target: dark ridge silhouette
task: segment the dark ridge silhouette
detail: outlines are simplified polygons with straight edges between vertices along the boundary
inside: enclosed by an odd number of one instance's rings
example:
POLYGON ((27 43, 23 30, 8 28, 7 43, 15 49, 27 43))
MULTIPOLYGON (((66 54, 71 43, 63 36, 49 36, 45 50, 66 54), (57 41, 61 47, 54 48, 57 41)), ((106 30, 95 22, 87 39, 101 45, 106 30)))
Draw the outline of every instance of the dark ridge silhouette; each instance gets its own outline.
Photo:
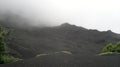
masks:
MULTIPOLYGON (((120 56, 101 56, 97 55, 101 52, 101 49, 108 43, 114 43, 120 41, 120 35, 112 32, 113 31, 106 31, 102 32, 95 30, 91 30, 81 27, 80 27, 66 23, 62 24, 63 25, 52 27, 45 27, 41 28, 37 27, 33 27, 29 29, 24 29, 15 27, 13 28, 13 32, 10 37, 11 38, 9 42, 9 54, 24 59, 23 61, 15 62, 17 63, 12 63, 8 64, 0 65, 0 67, 120 67, 120 63, 119 65, 120 60, 120 56), (36 57, 36 55, 40 54, 44 54, 49 53, 59 52, 60 51, 69 51, 73 54, 69 55, 60 53, 56 54, 49 55, 40 57, 36 57)), ((9 23, 6 24, 9 26, 9 23)), ((5 23, 4 26, 6 26, 5 23)))

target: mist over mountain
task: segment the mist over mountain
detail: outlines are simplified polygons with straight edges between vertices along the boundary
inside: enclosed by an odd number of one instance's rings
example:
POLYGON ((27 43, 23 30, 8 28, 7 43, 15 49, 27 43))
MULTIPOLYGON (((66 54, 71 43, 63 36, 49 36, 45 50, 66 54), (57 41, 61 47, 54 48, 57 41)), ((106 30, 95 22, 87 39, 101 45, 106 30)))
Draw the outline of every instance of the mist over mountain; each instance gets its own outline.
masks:
POLYGON ((32 17, 28 17, 24 15, 21 14, 21 15, 17 13, 9 11, 8 12, 0 13, 0 23, 9 27, 13 27, 24 28, 25 29, 26 28, 39 27, 45 27, 58 26, 53 23, 50 23, 47 21, 38 20, 32 17))
POLYGON ((73 24, 75 25, 84 27, 90 29, 97 29, 101 31, 104 31, 111 30, 117 33, 119 33, 119 29, 120 21, 119 16, 120 18, 120 5, 118 0, 114 1, 114 0, 109 1, 109 0, 91 0, 92 1, 86 0, 43 0, 45 1, 41 0, 0 0, 0 17, 2 13, 3 14, 7 13, 9 14, 14 13, 15 15, 19 15, 25 18, 27 18, 30 24, 38 26, 54 26, 59 25, 65 22, 70 22, 68 23, 73 24))

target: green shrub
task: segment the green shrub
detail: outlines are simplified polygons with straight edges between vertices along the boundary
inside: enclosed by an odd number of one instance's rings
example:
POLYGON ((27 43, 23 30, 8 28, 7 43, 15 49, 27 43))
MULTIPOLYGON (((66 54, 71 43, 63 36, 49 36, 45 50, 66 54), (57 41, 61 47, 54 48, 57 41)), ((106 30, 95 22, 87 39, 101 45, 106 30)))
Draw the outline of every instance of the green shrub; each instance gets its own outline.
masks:
POLYGON ((115 43, 117 44, 111 44, 113 43, 108 44, 102 49, 102 53, 98 55, 104 55, 111 54, 115 54, 119 55, 120 53, 120 42, 115 43))
POLYGON ((7 46, 8 42, 7 44, 9 33, 10 35, 10 31, 9 31, 1 26, 0 27, 0 64, 8 63, 13 62, 15 62, 21 59, 17 58, 15 58, 11 56, 8 56, 7 51, 7 46))
POLYGON ((1 56, 0 60, 0 64, 9 63, 15 62, 21 60, 22 60, 22 59, 11 57, 13 56, 2 55, 4 56, 1 56))
POLYGON ((5 28, 3 28, 0 24, 0 55, 5 55, 6 54, 7 46, 8 42, 7 44, 8 40, 8 37, 10 33, 10 30, 9 30, 5 28))
POLYGON ((115 52, 119 52, 120 54, 120 42, 116 43, 116 45, 114 47, 115 52))
POLYGON ((114 45, 113 47, 112 43, 108 44, 102 49, 102 52, 113 52, 114 50, 114 45))

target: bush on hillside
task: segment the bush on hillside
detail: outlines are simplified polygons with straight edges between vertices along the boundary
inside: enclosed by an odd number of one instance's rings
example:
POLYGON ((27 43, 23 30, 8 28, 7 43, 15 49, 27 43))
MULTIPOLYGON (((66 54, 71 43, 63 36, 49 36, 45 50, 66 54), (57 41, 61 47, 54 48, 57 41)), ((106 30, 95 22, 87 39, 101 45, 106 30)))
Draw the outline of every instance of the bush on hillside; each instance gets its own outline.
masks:
POLYGON ((120 42, 118 42, 114 47, 114 51, 120 53, 120 42))
POLYGON ((13 57, 8 55, 7 52, 7 44, 8 38, 7 38, 10 33, 11 32, 1 26, 0 27, 0 64, 9 63, 10 62, 14 62, 19 60, 21 59, 15 58, 13 57))
POLYGON ((120 42, 118 42, 115 44, 110 43, 105 46, 102 50, 102 53, 98 55, 102 55, 115 54, 120 54, 120 42))
POLYGON ((111 42, 110 44, 107 44, 102 50, 102 52, 113 52, 114 50, 114 46, 111 42))

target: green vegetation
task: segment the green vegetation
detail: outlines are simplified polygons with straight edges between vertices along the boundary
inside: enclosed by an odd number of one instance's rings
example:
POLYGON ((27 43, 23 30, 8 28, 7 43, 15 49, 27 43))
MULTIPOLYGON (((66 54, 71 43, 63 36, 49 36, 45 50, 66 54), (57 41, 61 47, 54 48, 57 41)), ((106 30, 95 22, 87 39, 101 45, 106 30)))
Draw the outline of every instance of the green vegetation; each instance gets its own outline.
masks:
POLYGON ((8 63, 15 62, 23 59, 15 58, 11 56, 9 56, 5 55, 1 57, 2 59, 1 58, 2 63, 8 63))
POLYGON ((103 55, 120 55, 120 53, 112 52, 106 52, 98 54, 102 56, 103 55))
POLYGON ((104 47, 102 51, 103 53, 108 52, 113 52, 114 50, 114 44, 113 46, 111 42, 110 44, 108 44, 104 47))
POLYGON ((116 55, 120 55, 120 42, 115 43, 117 44, 111 44, 113 43, 108 44, 102 49, 102 53, 98 55, 111 55, 115 54, 116 55))
POLYGON ((8 55, 7 52, 7 44, 8 38, 6 37, 8 37, 10 33, 11 32, 1 26, 0 27, 0 64, 8 63, 11 62, 15 62, 21 59, 15 58, 13 57, 8 55))

